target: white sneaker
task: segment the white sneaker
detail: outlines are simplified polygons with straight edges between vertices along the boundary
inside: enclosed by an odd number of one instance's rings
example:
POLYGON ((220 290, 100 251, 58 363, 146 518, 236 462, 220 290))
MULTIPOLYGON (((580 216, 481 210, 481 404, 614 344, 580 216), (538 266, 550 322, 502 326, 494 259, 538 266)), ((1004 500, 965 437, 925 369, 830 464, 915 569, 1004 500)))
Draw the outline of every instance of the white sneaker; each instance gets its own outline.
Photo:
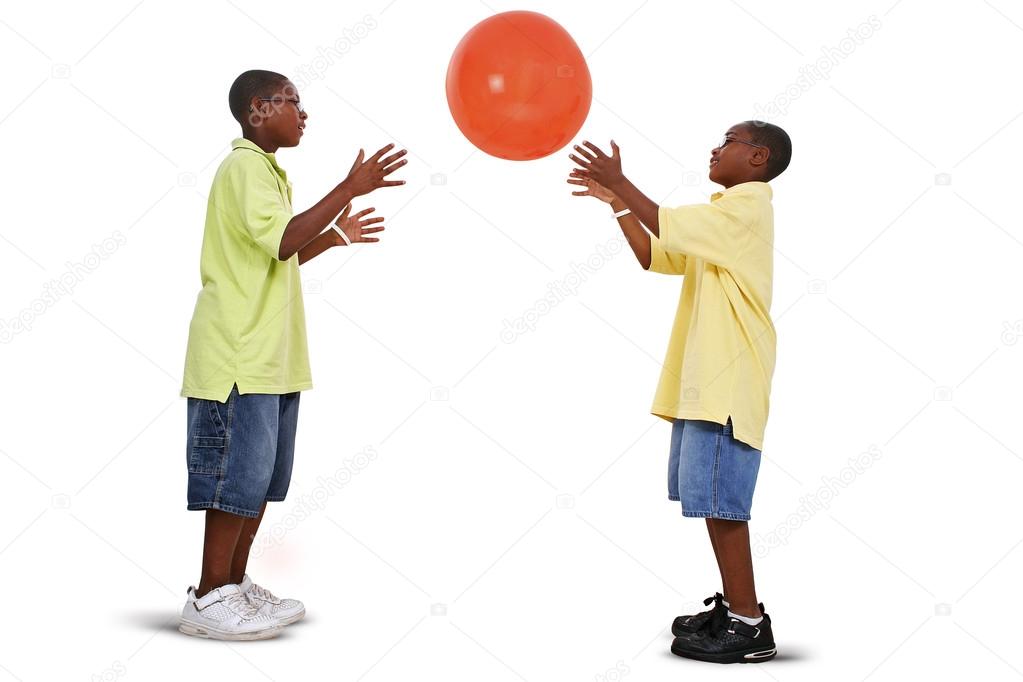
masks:
POLYGON ((249 576, 245 574, 239 587, 260 614, 271 616, 277 619, 282 626, 293 623, 305 616, 305 607, 301 601, 294 599, 281 599, 277 597, 270 591, 251 581, 249 576))
POLYGON ((281 625, 277 619, 260 613, 244 594, 238 585, 230 584, 213 589, 201 598, 197 598, 194 587, 189 588, 187 601, 182 612, 179 629, 184 634, 206 638, 222 640, 257 640, 275 637, 281 630, 281 625))

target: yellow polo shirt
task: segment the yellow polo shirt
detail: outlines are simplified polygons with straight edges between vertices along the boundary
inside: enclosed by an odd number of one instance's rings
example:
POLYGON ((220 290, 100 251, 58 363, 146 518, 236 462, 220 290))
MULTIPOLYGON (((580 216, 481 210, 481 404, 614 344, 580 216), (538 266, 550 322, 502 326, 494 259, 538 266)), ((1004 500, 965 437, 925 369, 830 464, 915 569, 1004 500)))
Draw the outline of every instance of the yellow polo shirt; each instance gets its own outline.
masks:
POLYGON ((713 194, 710 203, 659 209, 659 238, 651 238, 652 259, 649 271, 685 276, 673 327, 651 412, 668 420, 680 418, 704 420, 725 424, 731 416, 734 438, 762 451, 776 351, 776 334, 770 315, 773 269, 773 229, 772 189, 764 182, 746 182, 713 194))
POLYGON ((297 253, 286 261, 278 260, 280 241, 292 216, 291 185, 275 157, 247 139, 238 138, 216 172, 209 195, 200 262, 201 288, 190 325, 181 396, 226 401, 235 382, 241 393, 283 394, 312 388, 307 346, 306 327, 297 253))

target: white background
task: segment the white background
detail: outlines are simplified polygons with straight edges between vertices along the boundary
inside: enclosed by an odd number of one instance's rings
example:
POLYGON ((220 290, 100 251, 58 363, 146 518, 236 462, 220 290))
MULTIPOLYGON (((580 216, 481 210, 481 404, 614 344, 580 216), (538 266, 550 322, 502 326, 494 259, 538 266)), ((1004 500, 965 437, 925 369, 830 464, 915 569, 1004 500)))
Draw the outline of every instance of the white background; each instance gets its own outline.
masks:
POLYGON ((669 680, 743 673, 777 680, 898 679, 922 669, 991 680, 1023 675, 1019 640, 1021 397, 1023 311, 1017 163, 1021 150, 1023 11, 1009 2, 635 2, 422 3, 409 0, 345 2, 128 2, 5 4, 0 29, 4 70, 0 320, 29 319, 31 329, 6 336, 2 349, 0 574, 4 593, 0 679, 306 679, 669 680), (532 163, 507 162, 476 152, 452 123, 443 93, 447 60, 464 31, 491 13, 513 9, 541 10, 567 27, 587 57, 594 83, 594 103, 580 137, 620 143, 627 175, 656 200, 679 205, 708 199, 708 152, 726 129, 790 93, 773 117, 794 139, 793 165, 775 182, 776 244, 774 303, 779 355, 752 525, 758 594, 773 617, 779 658, 741 671, 670 656, 669 622, 720 587, 704 525, 665 499, 669 423, 648 414, 682 279, 644 273, 627 249, 600 261, 571 296, 546 309, 536 303, 620 233, 603 204, 569 196, 567 149, 532 163), (185 400, 178 397, 188 324, 199 285, 198 262, 208 183, 237 131, 225 104, 228 85, 246 68, 318 72, 301 88, 310 123, 300 148, 280 151, 301 211, 341 180, 357 150, 394 141, 410 149, 406 186, 363 199, 388 219, 381 244, 332 250, 303 267, 315 389, 302 396, 296 473, 288 501, 271 506, 249 571, 259 583, 307 602, 308 619, 267 643, 229 645, 184 637, 174 629, 187 586, 198 581, 203 516, 185 511, 185 400), (321 51, 367 20, 376 25, 324 68, 321 51), (504 322, 540 311, 533 330, 505 344, 504 322), (49 281, 66 277, 75 285, 48 305, 36 305, 49 281), (798 81, 824 54, 832 54, 829 78, 798 81), (842 41, 873 17, 876 28, 860 41, 842 41), (806 495, 828 501, 800 517, 806 495), (870 451, 858 473, 848 462, 870 451))

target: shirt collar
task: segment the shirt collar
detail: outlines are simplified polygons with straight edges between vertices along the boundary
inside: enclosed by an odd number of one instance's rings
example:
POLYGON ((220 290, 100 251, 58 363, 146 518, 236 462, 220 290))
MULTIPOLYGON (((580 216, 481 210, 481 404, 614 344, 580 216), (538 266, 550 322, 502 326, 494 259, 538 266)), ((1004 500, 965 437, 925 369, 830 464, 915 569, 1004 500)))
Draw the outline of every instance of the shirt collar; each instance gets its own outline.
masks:
POLYGON ((252 141, 243 137, 232 140, 232 150, 241 148, 254 151, 266 157, 277 171, 283 172, 277 162, 274 154, 265 151, 252 141))
POLYGON ((763 194, 767 200, 771 200, 773 196, 773 192, 768 183, 759 181, 751 181, 734 185, 722 191, 716 192, 711 195, 711 201, 714 201, 728 194, 743 192, 751 192, 763 194))

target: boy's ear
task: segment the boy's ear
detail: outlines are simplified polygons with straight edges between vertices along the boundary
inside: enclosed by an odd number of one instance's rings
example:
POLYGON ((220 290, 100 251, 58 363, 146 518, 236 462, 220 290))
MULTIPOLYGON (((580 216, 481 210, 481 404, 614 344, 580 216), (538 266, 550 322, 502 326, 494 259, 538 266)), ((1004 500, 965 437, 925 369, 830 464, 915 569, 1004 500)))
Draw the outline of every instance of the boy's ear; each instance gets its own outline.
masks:
POLYGON ((767 163, 770 155, 770 149, 765 147, 756 147, 749 159, 750 164, 755 167, 760 167, 767 163))

